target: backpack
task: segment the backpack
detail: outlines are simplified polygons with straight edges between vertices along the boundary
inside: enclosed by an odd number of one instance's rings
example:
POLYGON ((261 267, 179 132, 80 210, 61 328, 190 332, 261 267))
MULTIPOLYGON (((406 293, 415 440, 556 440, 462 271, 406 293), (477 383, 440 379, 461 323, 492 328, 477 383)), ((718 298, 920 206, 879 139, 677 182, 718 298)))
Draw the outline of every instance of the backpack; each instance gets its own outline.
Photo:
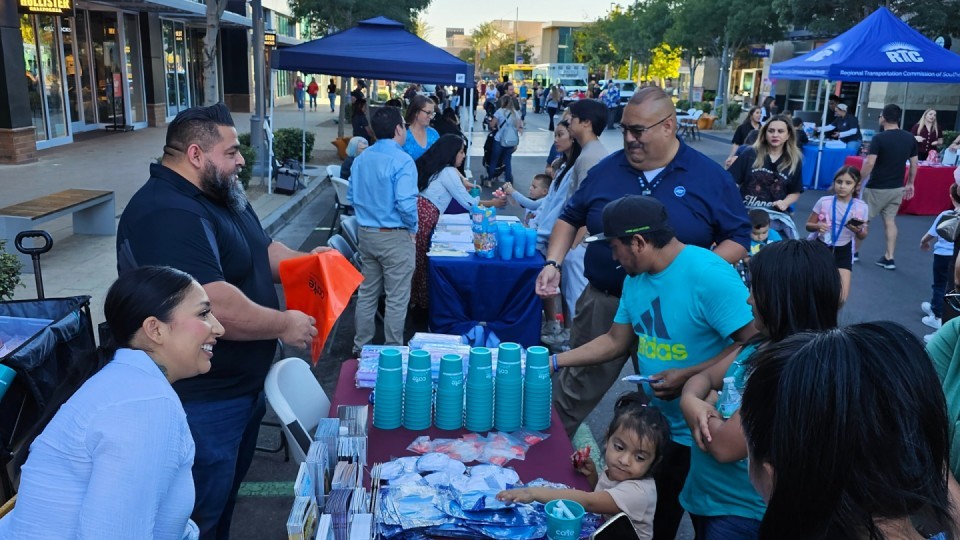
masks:
POLYGON ((512 112, 505 120, 499 130, 501 134, 500 142, 501 146, 508 148, 516 147, 519 143, 519 134, 515 124, 513 121, 512 112))
POLYGON ((960 216, 955 210, 944 214, 938 221, 936 225, 936 231, 939 236, 945 240, 951 242, 955 242, 957 237, 958 227, 960 224, 960 216))

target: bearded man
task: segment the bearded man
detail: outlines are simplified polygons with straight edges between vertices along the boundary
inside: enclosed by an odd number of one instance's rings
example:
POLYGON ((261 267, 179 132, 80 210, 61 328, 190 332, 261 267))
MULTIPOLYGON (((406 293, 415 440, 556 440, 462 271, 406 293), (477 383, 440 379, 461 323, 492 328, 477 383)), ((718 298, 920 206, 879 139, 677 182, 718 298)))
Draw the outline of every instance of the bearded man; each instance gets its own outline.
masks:
POLYGON ((133 196, 121 215, 117 235, 118 273, 147 265, 171 266, 190 274, 204 287, 216 315, 226 332, 213 348, 212 368, 204 375, 176 382, 173 386, 182 400, 196 448, 193 470, 196 497, 192 520, 199 526, 202 540, 229 539, 229 528, 238 488, 252 461, 264 408, 263 383, 276 354, 278 339, 291 346, 306 348, 316 333, 313 318, 297 310, 280 311, 274 284, 279 282, 279 264, 284 259, 305 255, 271 239, 264 231, 237 178, 244 164, 236 129, 228 109, 221 103, 208 107, 195 107, 182 111, 169 126, 161 162, 150 165, 150 178, 133 196))

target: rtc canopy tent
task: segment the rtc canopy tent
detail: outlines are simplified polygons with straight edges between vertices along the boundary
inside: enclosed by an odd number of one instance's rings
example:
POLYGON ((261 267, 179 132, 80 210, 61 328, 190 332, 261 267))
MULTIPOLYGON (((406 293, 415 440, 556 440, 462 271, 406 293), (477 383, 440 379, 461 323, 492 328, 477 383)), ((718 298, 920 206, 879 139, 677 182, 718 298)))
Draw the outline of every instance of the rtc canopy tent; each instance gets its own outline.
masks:
MULTIPOLYGON (((408 32, 400 22, 381 16, 361 21, 356 27, 298 45, 274 51, 271 56, 271 69, 362 78, 369 78, 443 85, 465 86, 474 84, 474 66, 408 32)), ((472 99, 467 105, 473 107, 472 99)), ((470 128, 472 132, 472 114, 470 128)))
MULTIPOLYGON (((936 44, 912 28, 884 7, 880 7, 857 25, 815 50, 790 60, 773 64, 769 72, 769 78, 795 80, 822 79, 832 81, 952 83, 960 81, 960 56, 936 44)), ((823 146, 823 138, 821 134, 815 179, 819 174, 820 156, 823 146)), ((822 124, 826 124, 826 111, 825 107, 822 124)), ((826 93, 830 85, 824 85, 826 93)))

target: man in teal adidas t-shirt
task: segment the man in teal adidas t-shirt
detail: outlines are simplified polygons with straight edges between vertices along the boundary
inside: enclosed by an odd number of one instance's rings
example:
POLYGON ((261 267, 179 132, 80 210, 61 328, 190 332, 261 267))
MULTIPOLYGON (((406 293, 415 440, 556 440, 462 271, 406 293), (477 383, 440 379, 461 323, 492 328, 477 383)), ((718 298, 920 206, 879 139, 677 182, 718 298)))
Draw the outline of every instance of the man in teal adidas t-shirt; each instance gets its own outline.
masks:
POLYGON ((672 441, 656 476, 658 498, 654 526, 654 538, 673 538, 683 513, 678 498, 689 468, 691 437, 677 399, 686 380, 711 365, 730 351, 735 343, 743 343, 755 333, 751 309, 747 303, 748 291, 732 266, 711 251, 679 242, 669 224, 664 206, 653 197, 627 196, 609 203, 602 212, 603 234, 589 237, 586 241, 609 241, 615 259, 627 273, 618 310, 611 328, 607 333, 578 348, 555 356, 555 368, 598 364, 624 355, 635 342, 638 374, 650 377, 652 381, 644 388, 655 395, 650 404, 660 408, 671 424, 672 441))

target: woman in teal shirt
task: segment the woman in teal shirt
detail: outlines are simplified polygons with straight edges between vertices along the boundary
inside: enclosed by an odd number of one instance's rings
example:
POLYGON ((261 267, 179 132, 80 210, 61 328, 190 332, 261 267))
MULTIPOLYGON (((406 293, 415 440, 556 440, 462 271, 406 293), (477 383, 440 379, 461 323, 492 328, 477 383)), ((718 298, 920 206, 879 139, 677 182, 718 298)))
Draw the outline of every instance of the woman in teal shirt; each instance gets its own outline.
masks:
POLYGON ((430 124, 436 113, 436 105, 433 100, 421 95, 417 95, 413 99, 407 109, 405 119, 407 126, 406 139, 402 149, 415 160, 421 156, 439 139, 440 135, 430 124))
POLYGON ((840 279, 829 250, 818 243, 804 240, 789 240, 770 245, 751 259, 751 295, 747 301, 753 308, 755 324, 759 331, 758 337, 735 353, 690 379, 685 385, 681 397, 680 406, 691 429, 696 446, 691 448, 691 466, 679 501, 691 515, 698 539, 719 540, 755 539, 766 507, 762 499, 750 483, 747 465, 746 443, 740 425, 739 410, 726 422, 708 398, 714 390, 723 390, 723 378, 732 377, 737 390, 742 393, 746 382, 745 368, 753 352, 801 331, 836 328, 840 303, 840 279))

